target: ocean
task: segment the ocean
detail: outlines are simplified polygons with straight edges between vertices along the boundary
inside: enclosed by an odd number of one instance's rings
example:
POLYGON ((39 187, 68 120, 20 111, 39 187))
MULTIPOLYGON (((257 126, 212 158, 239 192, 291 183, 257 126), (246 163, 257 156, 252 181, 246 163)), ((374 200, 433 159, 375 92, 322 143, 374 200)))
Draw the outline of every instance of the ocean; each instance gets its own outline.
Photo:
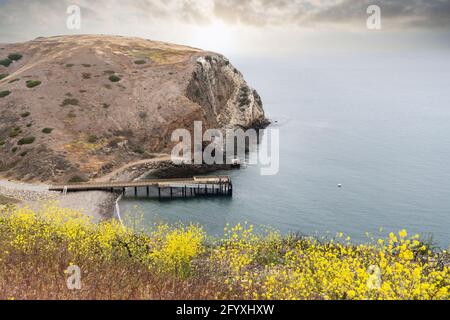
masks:
POLYGON ((230 57, 232 62, 244 75, 246 79, 261 95, 267 115, 274 123, 280 134, 280 169, 278 175, 262 176, 258 165, 248 165, 239 170, 219 173, 229 175, 233 178, 234 193, 232 198, 217 198, 162 201, 127 197, 120 202, 122 215, 129 218, 142 214, 146 224, 158 222, 201 224, 210 234, 221 235, 226 224, 248 223, 257 226, 268 226, 284 233, 290 232, 307 235, 332 237, 338 232, 342 232, 357 242, 367 241, 367 234, 376 238, 405 228, 411 235, 418 233, 431 238, 438 247, 447 248, 450 243, 450 54, 446 52, 430 52, 340 55, 299 55, 295 57, 272 58, 256 57, 230 57))

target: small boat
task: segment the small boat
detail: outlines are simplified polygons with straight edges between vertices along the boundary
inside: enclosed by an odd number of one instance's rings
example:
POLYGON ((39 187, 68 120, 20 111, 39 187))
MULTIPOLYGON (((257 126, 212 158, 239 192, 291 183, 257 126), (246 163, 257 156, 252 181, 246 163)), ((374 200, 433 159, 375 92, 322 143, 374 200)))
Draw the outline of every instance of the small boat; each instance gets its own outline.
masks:
POLYGON ((240 159, 236 158, 232 160, 231 163, 231 167, 234 168, 239 168, 241 167, 241 163, 240 159))

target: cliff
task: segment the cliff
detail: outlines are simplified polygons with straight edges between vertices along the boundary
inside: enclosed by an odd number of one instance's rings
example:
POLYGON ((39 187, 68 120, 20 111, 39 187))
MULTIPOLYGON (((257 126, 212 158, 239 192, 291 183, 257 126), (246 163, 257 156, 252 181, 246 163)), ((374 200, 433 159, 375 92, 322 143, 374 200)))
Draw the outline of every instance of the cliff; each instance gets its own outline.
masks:
POLYGON ((84 35, 40 38, 24 43, 2 45, 0 49, 0 175, 19 180, 62 181, 99 177, 129 162, 151 157, 153 153, 168 152, 171 148, 170 136, 174 129, 183 128, 192 129, 194 121, 203 121, 206 128, 251 127, 260 128, 267 124, 260 97, 257 92, 249 87, 240 72, 222 55, 189 47, 135 38, 84 35))

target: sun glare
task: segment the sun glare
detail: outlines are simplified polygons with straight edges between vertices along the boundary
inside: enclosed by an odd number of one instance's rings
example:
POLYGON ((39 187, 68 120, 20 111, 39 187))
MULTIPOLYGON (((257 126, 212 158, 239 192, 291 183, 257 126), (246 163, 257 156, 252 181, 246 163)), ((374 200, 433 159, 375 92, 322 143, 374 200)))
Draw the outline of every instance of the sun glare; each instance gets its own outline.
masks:
POLYGON ((223 23, 215 23, 209 26, 197 27, 193 33, 192 41, 193 45, 202 49, 226 53, 232 50, 234 42, 233 32, 230 27, 223 23))

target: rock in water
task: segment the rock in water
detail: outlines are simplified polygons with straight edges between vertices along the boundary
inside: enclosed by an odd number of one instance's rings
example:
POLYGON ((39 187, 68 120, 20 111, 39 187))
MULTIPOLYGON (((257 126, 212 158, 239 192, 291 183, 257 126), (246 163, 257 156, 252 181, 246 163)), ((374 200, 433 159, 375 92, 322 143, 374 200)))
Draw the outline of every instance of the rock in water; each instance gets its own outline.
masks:
POLYGON ((138 160, 153 152, 167 152, 172 148, 171 135, 174 129, 183 128, 192 130, 194 121, 203 121, 204 127, 221 129, 233 127, 250 128, 259 128, 267 125, 261 100, 257 92, 248 86, 241 73, 222 55, 189 47, 135 38, 84 35, 38 38, 29 42, 5 45, 0 52, 0 73, 3 77, 0 82, 0 169, 3 175, 16 179, 51 181, 82 181, 108 172, 129 162, 138 160), (12 53, 15 60, 7 59, 12 53))

